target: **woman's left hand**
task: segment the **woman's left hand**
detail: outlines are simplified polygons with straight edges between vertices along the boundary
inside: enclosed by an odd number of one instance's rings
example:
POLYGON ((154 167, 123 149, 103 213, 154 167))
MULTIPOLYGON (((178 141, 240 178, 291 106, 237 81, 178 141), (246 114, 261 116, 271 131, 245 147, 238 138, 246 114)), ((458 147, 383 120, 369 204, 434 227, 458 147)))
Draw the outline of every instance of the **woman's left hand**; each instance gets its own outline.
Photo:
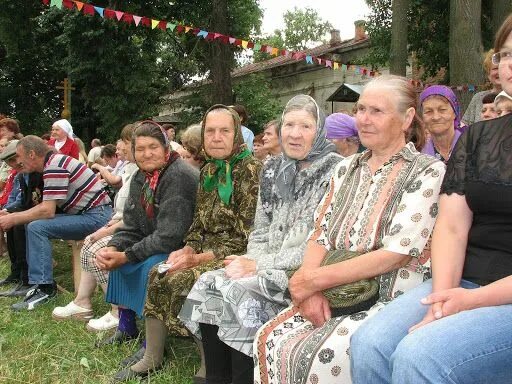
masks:
POLYGON ((182 252, 174 257, 172 261, 172 265, 166 273, 171 274, 183 270, 193 268, 199 264, 198 258, 198 254, 194 253, 186 252, 182 252))
POLYGON ((294 305, 299 305, 305 300, 318 291, 314 288, 313 281, 311 278, 311 270, 305 271, 307 270, 303 268, 299 268, 293 275, 289 281, 289 285, 288 288, 291 295, 292 299, 294 305))
POLYGON ((112 250, 108 248, 103 248, 99 250, 96 254, 96 264, 100 269, 110 271, 123 265, 127 263, 128 261, 125 253, 116 250, 112 250))
POLYGON ((226 265, 225 270, 227 276, 232 279, 236 279, 253 276, 256 274, 256 262, 243 256, 230 255, 225 258, 224 264, 226 265))

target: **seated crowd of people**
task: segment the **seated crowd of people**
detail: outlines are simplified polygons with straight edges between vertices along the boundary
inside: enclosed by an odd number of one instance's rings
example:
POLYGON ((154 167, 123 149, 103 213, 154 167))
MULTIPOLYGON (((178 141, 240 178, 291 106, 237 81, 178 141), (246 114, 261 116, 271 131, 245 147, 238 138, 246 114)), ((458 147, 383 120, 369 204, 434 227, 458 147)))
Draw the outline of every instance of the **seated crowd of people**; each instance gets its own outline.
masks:
POLYGON ((20 312, 49 304, 56 293, 52 260, 52 239, 83 240, 80 284, 75 298, 65 306, 54 308, 52 315, 55 320, 86 320, 89 331, 115 331, 96 345, 100 347, 138 338, 137 318, 144 319, 145 339, 133 355, 124 359, 113 380, 120 382, 143 378, 165 368, 164 350, 169 336, 194 336, 203 354, 206 383, 458 383, 479 382, 510 383, 509 364, 512 358, 512 194, 512 134, 508 127, 512 119, 512 33, 512 14, 497 33, 495 47, 484 62, 494 89, 476 94, 463 117, 453 89, 440 85, 427 86, 419 96, 407 78, 382 75, 365 84, 353 114, 337 112, 326 117, 312 96, 298 95, 289 100, 279 118, 264 125, 262 134, 254 136, 245 125, 249 117, 242 106, 213 105, 198 123, 181 132, 181 144, 175 141, 176 129, 148 120, 125 125, 116 146, 95 142, 89 155, 83 155, 67 119, 54 122, 49 142, 32 135, 22 137, 15 119, 0 119, 1 196, 0 227, 6 234, 12 272, 0 284, 18 283, 0 295, 24 297, 11 308, 20 312), (92 298, 98 284, 112 309, 95 319, 92 298))

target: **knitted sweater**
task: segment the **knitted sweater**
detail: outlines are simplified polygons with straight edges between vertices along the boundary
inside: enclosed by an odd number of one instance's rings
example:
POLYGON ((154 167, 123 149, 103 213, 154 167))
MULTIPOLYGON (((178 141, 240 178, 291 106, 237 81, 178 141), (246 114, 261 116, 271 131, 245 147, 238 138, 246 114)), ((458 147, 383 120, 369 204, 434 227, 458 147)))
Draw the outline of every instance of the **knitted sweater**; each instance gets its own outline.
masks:
POLYGON ((192 222, 195 207, 196 193, 199 177, 199 172, 181 159, 177 159, 164 170, 160 176, 155 195, 155 213, 154 218, 148 218, 141 202, 142 187, 145 179, 144 173, 140 171, 136 173, 131 182, 129 196, 125 204, 123 215, 124 226, 117 230, 107 246, 114 246, 119 251, 124 251, 128 260, 133 263, 143 261, 154 254, 169 253, 180 248, 184 245, 183 239, 192 222))
POLYGON ((296 270, 302 263, 307 240, 314 227, 314 212, 328 188, 331 175, 337 163, 344 158, 334 153, 329 154, 315 161, 307 168, 300 171, 296 176, 294 190, 294 197, 292 201, 284 201, 274 183, 276 175, 283 160, 282 155, 271 158, 265 163, 260 181, 260 191, 253 230, 250 235, 247 250, 247 257, 257 261, 258 275, 276 284, 284 291, 288 285, 287 270, 296 270))

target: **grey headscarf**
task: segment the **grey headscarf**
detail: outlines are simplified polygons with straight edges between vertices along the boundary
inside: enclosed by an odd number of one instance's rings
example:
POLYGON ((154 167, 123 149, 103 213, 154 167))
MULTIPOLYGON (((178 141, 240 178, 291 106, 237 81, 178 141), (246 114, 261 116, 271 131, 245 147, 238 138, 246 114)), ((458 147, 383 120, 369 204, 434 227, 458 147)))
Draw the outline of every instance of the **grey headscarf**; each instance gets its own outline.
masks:
POLYGON ((331 152, 336 152, 336 147, 333 143, 326 139, 326 134, 324 126, 325 120, 325 115, 319 108, 317 104, 313 98, 307 95, 297 95, 288 102, 283 111, 279 125, 278 133, 281 142, 281 130, 284 118, 288 112, 296 110, 305 110, 310 112, 306 105, 313 105, 316 110, 316 116, 317 128, 316 133, 312 147, 307 156, 302 160, 291 159, 283 152, 283 160, 277 173, 275 182, 281 196, 284 200, 288 201, 292 199, 293 195, 296 176, 300 169, 299 167, 300 163, 305 162, 311 163, 331 152))

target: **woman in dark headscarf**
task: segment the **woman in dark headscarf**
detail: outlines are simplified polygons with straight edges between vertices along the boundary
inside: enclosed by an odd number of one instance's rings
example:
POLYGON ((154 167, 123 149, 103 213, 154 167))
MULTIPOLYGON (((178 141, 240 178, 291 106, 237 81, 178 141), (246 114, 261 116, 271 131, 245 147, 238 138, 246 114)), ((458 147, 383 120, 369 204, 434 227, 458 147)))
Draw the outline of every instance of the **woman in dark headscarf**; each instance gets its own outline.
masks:
POLYGON ((253 223, 257 200, 261 163, 254 158, 243 142, 239 117, 234 110, 222 105, 215 105, 206 112, 203 120, 201 134, 206 163, 201 171, 200 183, 196 199, 197 203, 192 224, 185 238, 185 246, 170 254, 163 266, 167 265, 168 271, 159 273, 156 267, 151 271, 147 297, 144 312, 146 319, 146 346, 124 362, 129 367, 117 373, 114 379, 121 381, 147 376, 149 372, 160 369, 162 365, 165 340, 169 330, 173 335, 187 336, 188 332, 176 317, 184 302, 183 292, 189 291, 201 273, 221 267, 223 258, 232 254, 245 253, 249 232, 253 223))
POLYGON ((429 132, 430 136, 421 152, 435 157, 446 163, 447 162, 456 143, 463 131, 460 125, 460 107, 456 97, 452 90, 448 87, 441 85, 436 85, 426 88, 420 95, 420 104, 422 116, 425 125, 425 129, 429 132))
POLYGON ((180 317, 191 331, 198 335, 200 331, 205 354, 206 380, 213 383, 250 383, 253 377, 252 344, 257 329, 290 303, 287 272, 297 269, 301 264, 307 238, 313 227, 313 212, 328 187, 331 173, 341 157, 335 153, 335 145, 325 139, 324 118, 315 101, 310 96, 300 95, 290 100, 284 110, 278 130, 281 143, 282 154, 267 161, 263 170, 254 228, 250 235, 246 254, 226 257, 226 268, 203 274, 193 287, 180 313, 180 317))

